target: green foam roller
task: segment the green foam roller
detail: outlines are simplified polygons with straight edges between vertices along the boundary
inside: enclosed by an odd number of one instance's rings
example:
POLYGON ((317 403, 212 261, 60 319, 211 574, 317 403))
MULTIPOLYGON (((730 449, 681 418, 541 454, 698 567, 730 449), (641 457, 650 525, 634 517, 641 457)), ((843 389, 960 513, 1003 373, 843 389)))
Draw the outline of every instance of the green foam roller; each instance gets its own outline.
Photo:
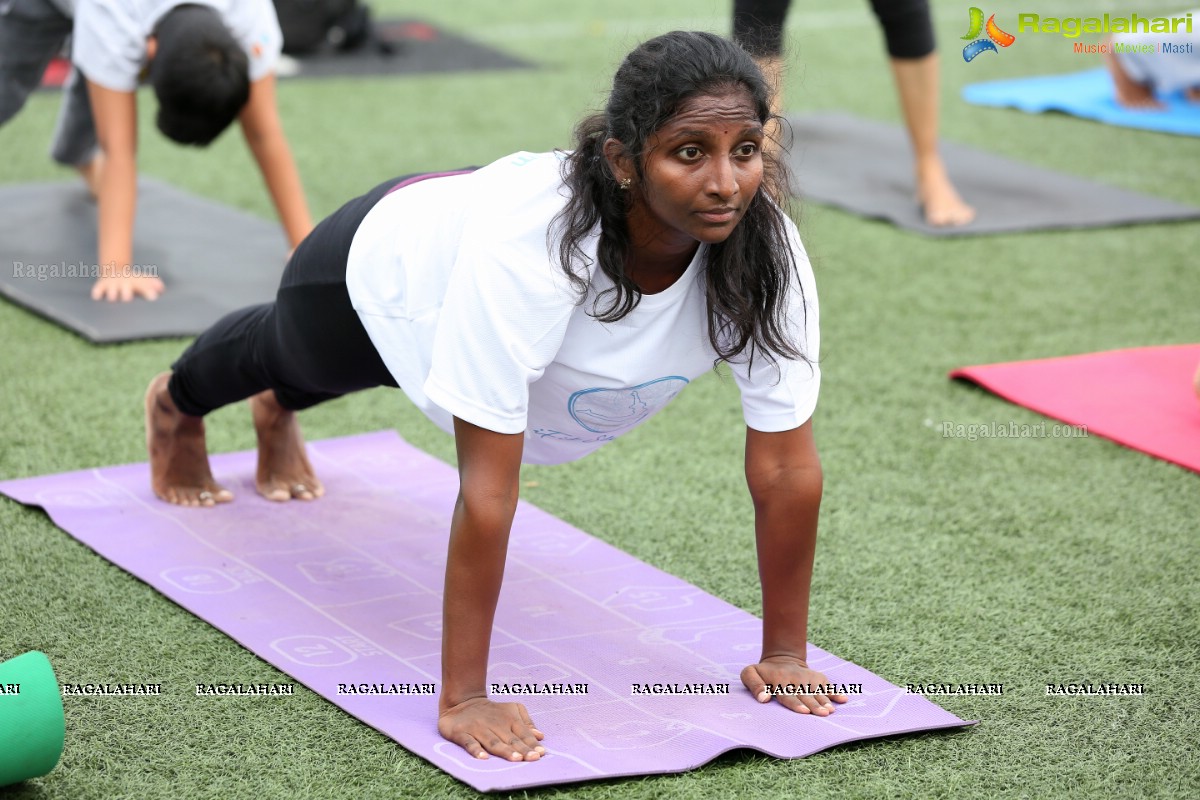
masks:
POLYGON ((58 762, 64 747, 65 723, 60 688, 48 658, 41 652, 33 651, 0 663, 0 787, 48 774, 58 762))

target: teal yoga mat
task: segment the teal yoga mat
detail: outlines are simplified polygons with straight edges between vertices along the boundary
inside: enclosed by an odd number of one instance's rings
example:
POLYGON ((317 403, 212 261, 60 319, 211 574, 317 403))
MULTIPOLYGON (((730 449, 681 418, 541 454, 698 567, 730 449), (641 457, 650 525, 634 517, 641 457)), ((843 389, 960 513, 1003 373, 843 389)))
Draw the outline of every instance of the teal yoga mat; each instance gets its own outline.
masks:
POLYGON ((58 762, 64 748, 65 724, 59 684, 47 657, 42 652, 32 651, 0 663, 0 787, 48 774, 58 762))
POLYGON ((1178 92, 1161 97, 1164 109, 1126 109, 1116 102, 1112 85, 1106 70, 1102 68, 1083 72, 993 81, 967 85, 963 90, 963 97, 968 103, 984 106, 1011 107, 1030 113, 1056 111, 1112 125, 1179 135, 1200 136, 1200 104, 1189 102, 1178 92))

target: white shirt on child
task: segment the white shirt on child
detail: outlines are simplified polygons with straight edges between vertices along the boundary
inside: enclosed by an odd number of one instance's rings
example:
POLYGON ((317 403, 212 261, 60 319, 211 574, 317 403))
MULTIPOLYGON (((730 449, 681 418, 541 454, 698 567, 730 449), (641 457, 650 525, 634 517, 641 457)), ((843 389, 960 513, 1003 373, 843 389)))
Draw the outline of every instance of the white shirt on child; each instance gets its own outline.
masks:
POLYGON ((1200 88, 1200 7, 1190 11, 1162 15, 1170 17, 1181 17, 1189 13, 1193 20, 1193 31, 1184 30, 1171 34, 1144 32, 1129 32, 1113 36, 1113 44, 1140 46, 1149 45, 1154 49, 1150 52, 1127 51, 1116 54, 1126 72, 1137 83, 1150 84, 1157 94, 1164 95, 1191 88, 1200 88))
POLYGON ((111 90, 129 92, 137 88, 139 76, 146 63, 146 42, 159 20, 172 9, 187 2, 211 7, 215 10, 249 57, 249 78, 254 81, 266 76, 275 69, 282 50, 282 34, 273 4, 270 0, 74 0, 74 21, 72 39, 72 61, 88 80, 111 90))
MULTIPOLYGON (((413 402, 439 427, 452 433, 454 415, 480 427, 504 433, 525 433, 524 462, 546 464, 576 460, 648 419, 698 376, 712 369, 717 357, 709 342, 703 281, 705 245, 701 247, 683 276, 663 292, 646 295, 629 315, 616 323, 601 323, 589 314, 597 294, 612 284, 598 267, 591 268, 589 297, 582 305, 558 263, 556 243, 548 247, 547 229, 565 202, 561 179, 562 155, 517 153, 472 173, 424 180, 390 193, 377 203, 358 228, 347 261, 347 285, 351 301, 389 371, 413 402)), ((794 226, 787 222, 804 297, 793 279, 788 312, 793 340, 813 362, 755 358, 752 367, 741 358, 729 365, 741 391, 745 422, 761 431, 785 431, 803 424, 815 410, 820 378, 817 297, 811 268, 794 226)), ((594 260, 596 235, 583 248, 594 260)))

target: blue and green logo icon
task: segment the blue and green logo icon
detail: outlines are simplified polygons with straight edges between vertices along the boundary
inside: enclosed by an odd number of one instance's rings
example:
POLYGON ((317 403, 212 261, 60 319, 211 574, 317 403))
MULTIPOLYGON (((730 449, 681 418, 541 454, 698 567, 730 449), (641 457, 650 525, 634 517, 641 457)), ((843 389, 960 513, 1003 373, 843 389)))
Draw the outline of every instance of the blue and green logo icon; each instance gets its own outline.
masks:
POLYGON ((971 41, 964 47, 963 56, 965 61, 969 62, 985 51, 998 52, 997 46, 1006 48, 1014 43, 1016 37, 999 28, 995 21, 995 13, 988 18, 985 25, 985 13, 978 7, 969 8, 970 24, 968 32, 962 39, 971 41), (980 37, 986 31, 986 37, 980 37))

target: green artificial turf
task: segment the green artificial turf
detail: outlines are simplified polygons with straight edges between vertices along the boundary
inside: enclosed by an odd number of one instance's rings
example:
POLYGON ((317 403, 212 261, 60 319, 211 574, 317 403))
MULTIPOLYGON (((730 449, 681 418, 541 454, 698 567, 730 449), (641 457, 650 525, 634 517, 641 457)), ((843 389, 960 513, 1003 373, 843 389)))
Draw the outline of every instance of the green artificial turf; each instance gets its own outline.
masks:
MULTIPOLYGON (((518 794, 545 798, 874 797, 1194 797, 1200 795, 1198 524, 1199 476, 1098 438, 949 439, 939 433, 941 423, 1033 423, 1042 417, 944 377, 952 367, 1196 340, 1200 329, 1199 226, 1179 224, 934 241, 812 204, 797 212, 821 292, 824 386, 815 424, 827 477, 809 628, 812 641, 893 681, 1004 683, 1004 696, 943 698, 940 704, 978 727, 860 743, 791 762, 735 752, 688 774, 601 782, 518 794), (1146 697, 1047 698, 1044 684, 1081 681, 1144 682, 1146 697)), ((467 788, 307 690, 278 700, 196 698, 187 689, 198 681, 273 682, 287 677, 58 530, 42 513, 0 500, 0 659, 35 648, 47 652, 63 682, 162 682, 158 698, 66 698, 67 742, 62 762, 49 776, 0 792, 0 799, 469 797, 467 788)), ((419 16, 539 63, 537 71, 284 83, 280 106, 316 216, 393 174, 487 162, 515 150, 566 146, 574 119, 597 105, 618 59, 640 39, 676 26, 728 30, 728 2, 477 3, 373 2, 376 11, 419 16)), ((749 499, 740 472, 743 428, 733 380, 710 374, 648 425, 577 464, 526 470, 528 501, 751 612, 760 612, 749 499)), ((146 383, 184 348, 182 340, 95 347, 5 302, 0 307, 0 479, 144 460, 140 399, 146 383)), ((1198 140, 1112 128, 1066 117, 967 107, 957 97, 965 82, 1096 67, 1055 36, 1025 36, 1011 49, 964 64, 959 54, 968 4, 938 1, 934 7, 943 60, 943 136, 1016 159, 1200 205, 1198 140)), ((898 113, 878 33, 866 4, 808 1, 789 20, 788 111, 837 109, 896 122, 898 113)), ((267 196, 236 132, 202 152, 170 146, 152 128, 151 98, 143 96, 141 163, 144 173, 270 218, 267 196)), ((394 427, 415 444, 450 461, 453 443, 414 412, 399 392, 371 391, 304 412, 310 439, 394 427)), ((0 183, 64 177, 45 156, 58 98, 45 93, 0 131, 0 183)), ((254 445, 246 408, 214 413, 209 425, 211 449, 224 452, 254 445)), ((1045 15, 1079 15, 1079 4, 1048 1, 1029 8, 1045 15)), ((1177 7, 1178 3, 1142 2, 1139 13, 1177 7)), ((1096 3, 1096 10, 1127 14, 1133 7, 1096 3)))

